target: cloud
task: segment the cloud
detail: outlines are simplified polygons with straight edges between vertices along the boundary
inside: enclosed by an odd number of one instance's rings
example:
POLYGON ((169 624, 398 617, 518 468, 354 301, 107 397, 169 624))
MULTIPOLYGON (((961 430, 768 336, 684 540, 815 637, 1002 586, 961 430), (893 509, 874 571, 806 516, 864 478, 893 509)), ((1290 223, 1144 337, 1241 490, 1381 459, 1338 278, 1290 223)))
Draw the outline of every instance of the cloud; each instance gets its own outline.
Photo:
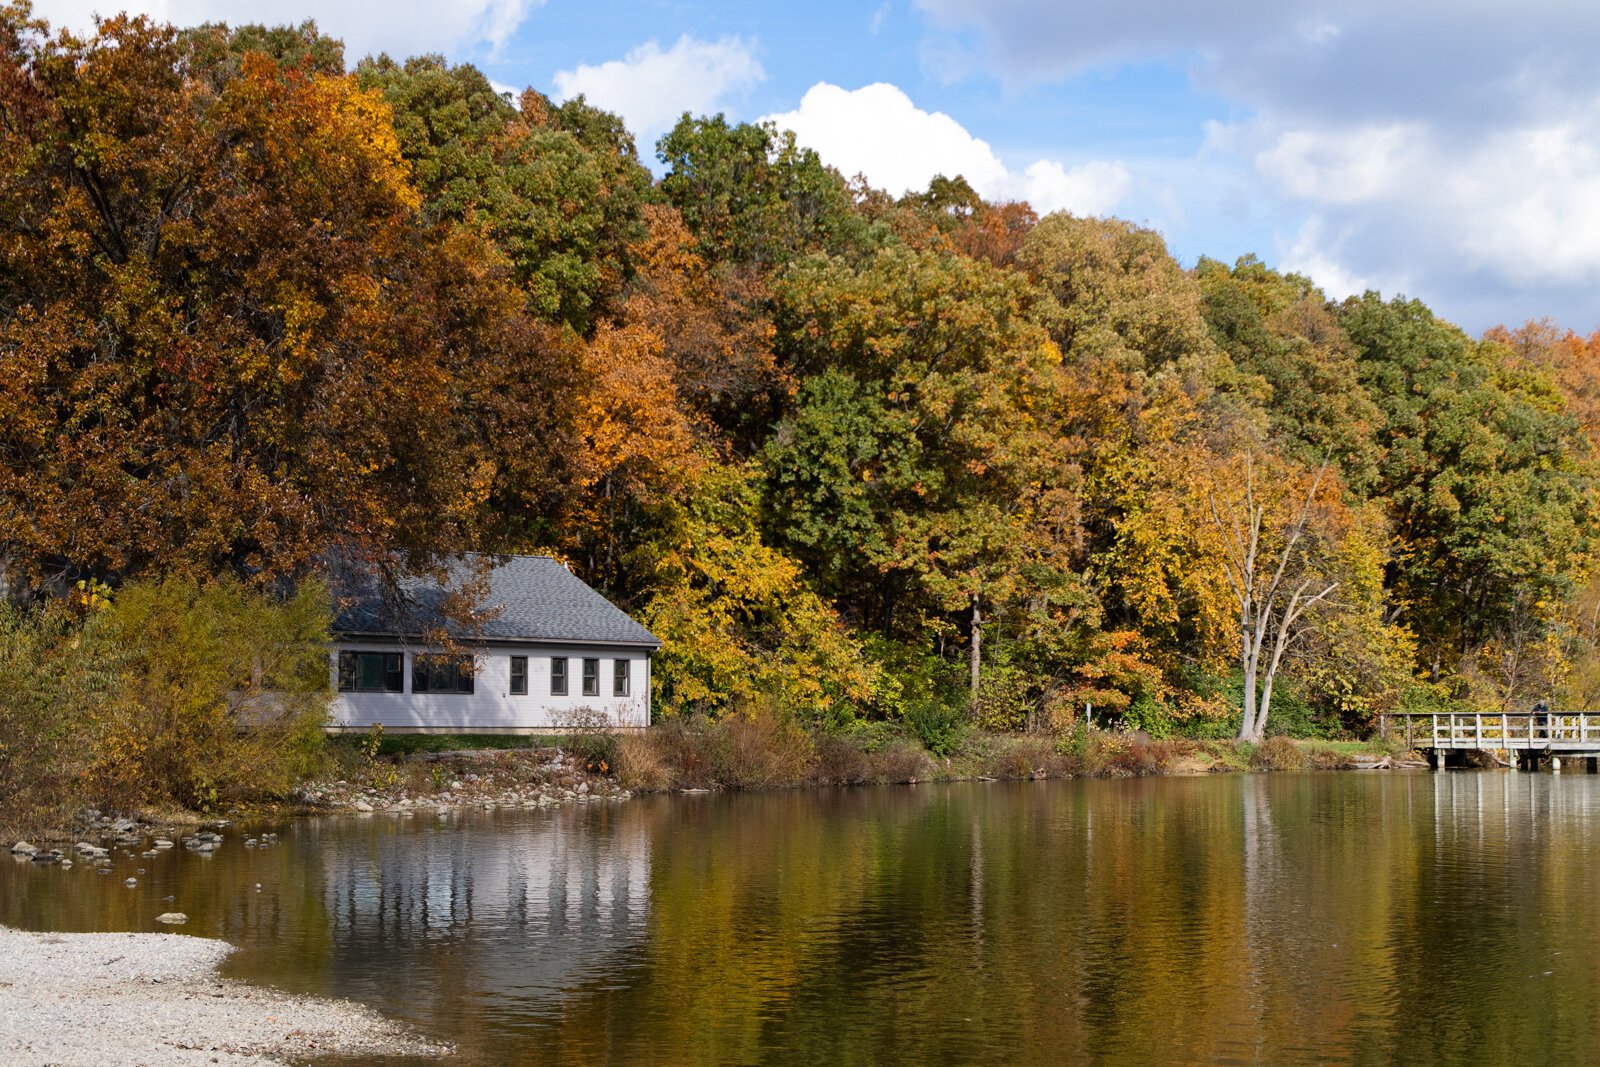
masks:
POLYGON ((552 79, 563 100, 583 94, 591 104, 620 114, 637 137, 647 144, 671 127, 684 111, 703 115, 724 109, 729 101, 761 83, 767 76, 750 43, 735 35, 708 42, 685 35, 665 51, 653 40, 631 50, 624 58, 557 72, 552 79))
POLYGON ((1517 5, 1475 1, 1442 7, 1432 0, 1346 0, 1336 5, 1221 0, 1201 6, 1179 0, 1136 0, 1100 5, 1061 4, 1055 0, 917 0, 932 28, 922 53, 975 55, 987 74, 1015 88, 1152 62, 1186 69, 1195 90, 1224 101, 1231 119, 1207 130, 1203 154, 1211 165, 1231 163, 1276 210, 1297 218, 1279 244, 1284 261, 1332 288, 1409 282, 1426 289, 1413 292, 1474 327, 1498 319, 1557 314, 1586 329, 1597 314, 1591 294, 1600 283, 1600 68, 1591 59, 1600 45, 1600 6, 1575 0, 1529 0, 1517 5))
POLYGON ((1039 160, 1019 172, 1008 168, 987 142, 975 137, 949 114, 920 110, 900 88, 879 82, 852 91, 821 81, 806 92, 796 110, 764 117, 784 129, 794 130, 799 142, 816 150, 823 160, 847 175, 863 174, 873 184, 895 194, 925 189, 934 175, 963 176, 986 200, 1026 199, 1039 211, 1067 210, 1084 215, 1109 214, 1127 193, 1132 179, 1121 162, 1090 161, 1070 168, 1054 160, 1039 160))
POLYGON ((82 31, 92 28, 94 15, 126 10, 183 26, 206 22, 282 24, 314 19, 321 31, 345 41, 347 62, 353 63, 364 55, 387 51, 396 56, 443 52, 454 57, 486 49, 491 56, 510 40, 528 16, 544 0, 454 0, 445 4, 412 0, 150 0, 36 0, 35 11, 55 25, 82 31))

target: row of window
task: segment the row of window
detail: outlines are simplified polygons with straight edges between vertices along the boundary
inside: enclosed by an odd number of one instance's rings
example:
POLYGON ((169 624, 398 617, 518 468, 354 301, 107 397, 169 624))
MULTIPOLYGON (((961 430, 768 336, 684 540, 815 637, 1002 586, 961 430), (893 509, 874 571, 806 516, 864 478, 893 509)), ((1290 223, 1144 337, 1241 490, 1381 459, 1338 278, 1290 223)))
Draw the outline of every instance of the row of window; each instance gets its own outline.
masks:
MULTIPOLYGON (((403 692, 403 653, 342 651, 339 655, 338 689, 347 692, 403 692)), ((412 693, 470 694, 474 692, 474 660, 470 657, 454 658, 413 656, 412 693)), ((551 657, 550 662, 550 696, 569 695, 569 657, 551 657)), ((585 696, 601 696, 601 671, 599 658, 582 658, 581 693, 585 696)), ((514 654, 510 659, 510 694, 527 695, 529 691, 528 656, 514 654)), ((614 659, 612 674, 612 696, 623 697, 630 695, 630 660, 614 659)))

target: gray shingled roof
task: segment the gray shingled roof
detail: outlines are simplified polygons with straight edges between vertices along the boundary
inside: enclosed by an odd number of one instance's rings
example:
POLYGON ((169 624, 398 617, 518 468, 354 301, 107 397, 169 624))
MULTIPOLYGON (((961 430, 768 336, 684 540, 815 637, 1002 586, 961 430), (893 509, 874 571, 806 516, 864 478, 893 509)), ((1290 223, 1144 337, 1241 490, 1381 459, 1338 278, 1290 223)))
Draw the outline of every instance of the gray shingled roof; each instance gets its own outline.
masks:
POLYGON ((474 627, 446 620, 441 609, 451 590, 458 590, 476 575, 475 568, 484 557, 468 557, 452 565, 447 583, 416 577, 401 579, 399 591, 385 591, 375 576, 343 580, 336 589, 339 607, 333 629, 339 635, 419 636, 442 625, 452 637, 465 640, 551 641, 634 645, 658 648, 661 643, 647 630, 555 560, 544 556, 489 557, 501 560, 487 575, 487 594, 477 606, 482 613, 500 609, 474 627))

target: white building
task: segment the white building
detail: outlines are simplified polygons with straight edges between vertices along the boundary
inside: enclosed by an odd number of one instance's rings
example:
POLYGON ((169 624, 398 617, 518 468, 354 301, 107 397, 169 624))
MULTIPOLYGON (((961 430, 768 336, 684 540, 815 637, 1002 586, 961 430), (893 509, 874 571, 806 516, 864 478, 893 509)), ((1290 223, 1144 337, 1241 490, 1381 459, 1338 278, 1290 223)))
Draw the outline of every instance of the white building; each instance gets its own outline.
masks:
POLYGON ((340 591, 331 667, 336 693, 331 715, 334 730, 363 731, 378 723, 386 732, 499 734, 543 731, 600 718, 615 727, 645 727, 650 721, 651 655, 661 644, 652 634, 556 561, 542 556, 503 557, 483 578, 488 591, 475 606, 476 625, 453 623, 442 609, 447 598, 475 575, 469 559, 455 568, 448 585, 412 578, 387 595, 374 579, 340 591), (426 641, 442 630, 457 649, 450 655, 426 641))

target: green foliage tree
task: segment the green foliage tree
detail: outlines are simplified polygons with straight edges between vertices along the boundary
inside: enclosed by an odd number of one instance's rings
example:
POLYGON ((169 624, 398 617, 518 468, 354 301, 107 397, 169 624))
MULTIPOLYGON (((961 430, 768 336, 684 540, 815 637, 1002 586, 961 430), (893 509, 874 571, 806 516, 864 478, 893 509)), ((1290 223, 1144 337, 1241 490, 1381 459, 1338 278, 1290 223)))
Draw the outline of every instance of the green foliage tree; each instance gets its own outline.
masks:
POLYGON ((1386 301, 1371 293, 1345 302, 1338 316, 1360 353, 1361 378, 1385 415, 1378 439, 1384 450, 1376 484, 1389 512, 1396 544, 1387 585, 1397 617, 1416 632, 1425 666, 1435 679, 1452 671, 1474 648, 1508 633, 1521 610, 1530 609, 1545 618, 1572 594, 1572 579, 1587 554, 1594 518, 1588 445, 1548 377, 1536 369, 1509 366, 1499 345, 1474 342, 1414 301, 1386 301))
POLYGON ((628 249, 643 233, 639 212, 651 178, 637 160, 632 140, 616 119, 576 99, 558 108, 530 89, 517 107, 498 94, 481 72, 469 64, 451 66, 440 56, 412 57, 399 64, 385 56, 361 61, 355 75, 360 86, 380 91, 391 107, 403 157, 411 164, 427 218, 468 227, 486 237, 508 260, 536 315, 586 334, 609 312, 631 270, 628 249))

